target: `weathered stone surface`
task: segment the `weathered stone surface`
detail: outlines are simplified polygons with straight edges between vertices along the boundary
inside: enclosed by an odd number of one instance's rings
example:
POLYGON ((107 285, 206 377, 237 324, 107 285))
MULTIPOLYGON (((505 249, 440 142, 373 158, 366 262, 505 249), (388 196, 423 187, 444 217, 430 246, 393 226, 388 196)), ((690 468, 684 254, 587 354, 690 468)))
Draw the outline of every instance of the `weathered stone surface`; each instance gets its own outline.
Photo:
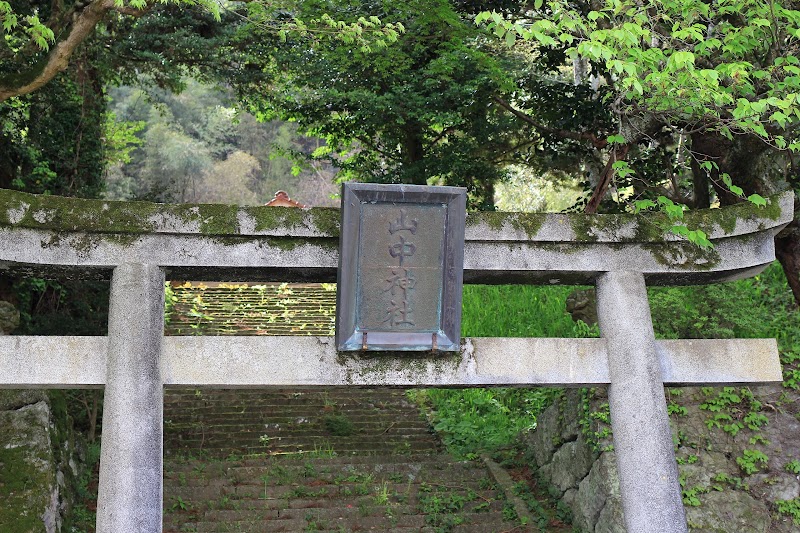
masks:
POLYGON ((752 493, 758 495, 760 499, 764 499, 773 502, 780 500, 791 500, 800 497, 800 476, 783 472, 766 474, 756 474, 748 477, 747 481, 752 493))
POLYGON ((0 411, 16 410, 24 406, 37 403, 43 401, 47 401, 47 391, 39 389, 0 389, 0 411))
POLYGON ((727 490, 719 492, 715 491, 701 496, 702 506, 687 508, 687 520, 693 533, 726 533, 731 532, 766 533, 770 530, 771 518, 766 505, 744 492, 727 490))
MULTIPOLYGON (((254 336, 198 337, 185 336, 165 338, 161 369, 167 386, 216 386, 367 385, 377 384, 406 386, 487 385, 601 385, 609 382, 605 339, 527 338, 464 338, 460 354, 411 356, 406 353, 383 352, 377 357, 338 354, 331 337, 254 336)), ((107 337, 0 336, 0 367, 5 371, 0 377, 0 387, 61 386, 97 387, 105 384, 107 337)), ((743 382, 781 379, 774 339, 728 339, 719 341, 718 353, 762 353, 773 362, 748 375, 754 365, 747 357, 728 359, 720 357, 704 367, 716 369, 719 379, 743 382)), ((660 366, 669 369, 673 380, 696 375, 696 360, 715 351, 709 346, 714 340, 657 341, 660 366)), ((573 417, 565 416, 566 424, 556 433, 556 440, 574 440, 578 428, 573 417)), ((574 402, 564 409, 578 409, 574 402)))
MULTIPOLYGON (((753 409, 744 402, 723 413, 699 406, 716 398, 721 389, 686 387, 670 393, 670 402, 686 411, 671 417, 672 432, 683 490, 699 501, 699 506, 686 506, 690 531, 722 533, 760 531, 772 533, 795 533, 799 529, 789 516, 775 513, 775 502, 800 497, 800 476, 786 472, 786 464, 799 458, 800 428, 800 404, 796 393, 779 385, 755 387, 751 390, 768 422, 756 431, 743 427, 735 436, 710 422, 718 414, 731 414, 741 420, 753 409), (744 455, 744 450, 759 450, 768 458, 768 465, 757 463, 758 471, 748 476, 737 462, 744 455), (760 437, 752 442, 757 433, 760 437)), ((560 500, 573 511, 574 525, 584 531, 624 531, 624 522, 618 494, 614 452, 603 452, 594 463, 589 474, 574 488, 567 489, 560 500)), ((574 445, 581 441, 565 442, 559 438, 570 419, 586 419, 585 407, 568 407, 571 395, 582 398, 578 391, 567 391, 539 417, 536 430, 526 437, 529 455, 546 459, 543 479, 553 481, 553 489, 561 488, 573 465, 574 445)), ((603 400, 600 389, 590 395, 589 412, 597 412, 603 400)), ((726 390, 744 397, 748 389, 736 387, 726 390)))
POLYGON ((608 389, 611 423, 620 481, 620 487, 626 527, 633 532, 654 530, 662 532, 683 533, 687 529, 671 435, 662 377, 663 367, 659 361, 648 301, 644 276, 637 272, 607 272, 597 278, 597 299, 600 330, 608 345, 608 360, 611 383, 608 389))
MULTIPOLYGON (((594 531, 604 507, 611 506, 617 506, 620 511, 613 511, 610 507, 606 515, 617 515, 622 516, 621 503, 619 492, 619 482, 616 465, 616 459, 613 453, 607 452, 600 455, 592 467, 588 475, 580 482, 577 495, 573 509, 574 524, 584 531, 594 531)), ((624 528, 624 524, 620 522, 619 526, 624 528)))
MULTIPOLYGON (((39 196, 11 191, 0 191, 0 259, 8 269, 35 270, 51 275, 68 269, 80 275, 107 275, 115 266, 125 263, 153 263, 167 270, 167 275, 185 279, 232 279, 256 276, 282 280, 292 276, 309 281, 332 281, 336 278, 338 221, 337 210, 291 209, 291 214, 275 214, 276 209, 205 205, 164 205, 135 202, 108 202, 39 196)), ((774 259, 773 235, 793 218, 791 193, 772 198, 768 209, 759 210, 744 204, 717 210, 695 211, 686 214, 686 222, 704 230, 716 246, 705 251, 647 220, 631 215, 514 215, 476 214, 467 219, 464 265, 464 282, 591 283, 599 272, 633 269, 644 273, 650 283, 669 284, 730 280, 755 275, 774 259)))
POLYGON ((41 401, 15 410, 0 411, 0 496, 0 531, 11 533, 27 533, 54 532, 60 530, 61 520, 59 508, 59 487, 52 455, 50 432, 50 408, 46 402, 41 401))
POLYGON ((619 500, 609 498, 601 511, 594 529, 594 533, 628 533, 623 525, 624 521, 623 512, 619 500))
POLYGON ((97 533, 113 533, 134 530, 138 533, 158 533, 162 530, 163 488, 163 386, 160 362, 164 320, 164 274, 157 266, 143 264, 124 264, 115 269, 111 287, 107 375, 105 388, 97 512, 97 533))
POLYGON ((572 292, 566 299, 566 309, 574 321, 580 320, 587 324, 591 325, 597 323, 596 292, 593 288, 591 289, 579 289, 572 292))
POLYGON ((537 426, 535 431, 527 432, 524 438, 527 442, 529 450, 537 466, 542 467, 550 462, 555 452, 561 444, 560 433, 560 422, 561 416, 559 412, 558 405, 554 404, 537 417, 537 426))
POLYGON ((9 302, 0 300, 0 335, 5 334, 9 334, 15 330, 19 326, 20 318, 19 311, 9 302))
POLYGON ((576 441, 567 442, 556 451, 550 463, 541 468, 541 473, 555 487, 562 493, 571 488, 576 488, 578 484, 588 473, 594 461, 594 455, 581 434, 576 441))
POLYGON ((732 477, 739 475, 738 469, 732 468, 736 465, 724 453, 715 451, 705 451, 701 452, 692 449, 680 448, 681 454, 681 459, 684 464, 679 465, 680 474, 686 488, 692 488, 697 487, 704 490, 710 490, 712 486, 720 484, 713 482, 713 478, 721 474, 725 474, 732 477), (690 464, 685 463, 687 457, 686 451, 697 457, 697 461, 690 464))
MULTIPOLYGON (((564 393, 558 409, 559 415, 560 437, 561 442, 575 441, 581 434, 581 429, 578 417, 574 416, 577 413, 581 412, 582 407, 581 402, 582 402, 580 390, 576 389, 567 389, 564 393)), ((589 472, 587 466, 586 472, 589 472)))

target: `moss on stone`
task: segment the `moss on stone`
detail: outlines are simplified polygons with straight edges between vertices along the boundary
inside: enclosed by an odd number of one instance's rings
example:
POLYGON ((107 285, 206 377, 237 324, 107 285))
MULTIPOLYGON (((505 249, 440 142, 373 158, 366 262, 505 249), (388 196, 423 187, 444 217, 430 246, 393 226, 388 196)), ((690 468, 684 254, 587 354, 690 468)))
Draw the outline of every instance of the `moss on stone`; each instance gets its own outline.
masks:
POLYGON ((482 223, 486 225, 491 229, 495 231, 501 231, 505 225, 524 232, 529 239, 533 239, 537 234, 547 219, 548 215, 544 213, 519 213, 497 212, 486 211, 484 212, 470 213, 467 217, 466 224, 469 226, 475 226, 482 223))
POLYGON ((294 227, 302 226, 305 218, 305 210, 296 208, 268 207, 261 206, 259 207, 245 207, 241 209, 255 220, 255 232, 271 231, 279 228, 294 227))
POLYGON ((31 463, 27 450, 21 447, 8 449, 0 447, 0 502, 0 530, 9 533, 37 533, 44 530, 44 526, 41 516, 46 504, 46 498, 44 494, 39 494, 38 488, 47 486, 47 477, 31 463))
POLYGON ((240 229, 238 221, 238 206, 219 204, 204 204, 202 205, 194 206, 198 214, 199 230, 202 235, 234 235, 239 233, 240 229))
POLYGON ((316 208, 311 211, 311 222, 317 231, 324 235, 334 236, 338 236, 341 230, 340 226, 341 220, 340 210, 335 208, 316 208))
POLYGON ((718 266, 721 260, 718 251, 714 248, 703 248, 687 241, 671 241, 673 242, 660 243, 655 245, 647 246, 647 250, 658 263, 668 267, 672 267, 682 269, 689 271, 707 271, 718 266))
POLYGON ((282 208, 248 207, 220 204, 159 204, 147 202, 125 202, 94 200, 30 194, 11 190, 0 190, 0 225, 25 227, 58 231, 81 231, 89 233, 141 234, 154 232, 171 219, 191 227, 196 227, 198 232, 205 235, 235 235, 241 232, 238 218, 240 210, 254 219, 256 232, 304 227, 309 221, 321 234, 338 236, 339 220, 339 211, 335 209, 317 208, 311 210, 282 208))
POLYGON ((55 487, 55 471, 48 433, 48 424, 42 420, 40 404, 34 404, 14 411, 0 412, 0 439, 4 444, 0 449, 0 521, 0 531, 11 533, 30 533, 44 531, 43 515, 50 504, 50 493, 55 487))
POLYGON ((389 373, 398 372, 410 379, 427 374, 429 364, 434 363, 434 373, 439 374, 449 373, 457 369, 462 360, 460 352, 440 352, 433 354, 429 352, 411 352, 407 351, 345 352, 339 351, 337 355, 337 363, 347 368, 350 360, 358 360, 359 370, 349 369, 346 381, 351 384, 355 381, 360 382, 385 379, 389 373), (356 376, 352 376, 353 372, 357 372, 356 376))
POLYGON ((639 221, 634 215, 612 214, 583 214, 575 213, 567 215, 569 223, 575 235, 575 240, 581 242, 597 242, 602 234, 611 234, 616 235, 624 226, 633 224, 638 227, 639 221))
POLYGON ((0 202, 5 206, 0 212, 0 223, 7 225, 16 225, 26 227, 67 231, 145 232, 152 231, 155 227, 151 217, 160 212, 163 206, 145 202, 113 202, 30 194, 4 189, 0 194, 0 202))
POLYGON ((471 227, 476 226, 483 223, 493 230, 498 231, 502 230, 504 224, 514 213, 502 212, 483 211, 470 213, 466 216, 466 226, 471 227))
MULTIPOLYGON (((158 204, 146 202, 120 202, 36 195, 10 190, 0 190, 0 225, 17 226, 66 232, 133 234, 152 233, 172 220, 196 229, 201 234, 212 236, 240 234, 239 215, 241 211, 255 220, 255 230, 259 232, 308 227, 317 231, 322 235, 335 236, 339 234, 340 210, 329 208, 298 209, 263 207, 245 207, 217 204, 158 204)), ((596 242, 601 235, 617 236, 622 228, 633 227, 633 235, 619 241, 661 241, 671 224, 661 212, 637 216, 625 214, 605 215, 570 214, 566 216, 575 234, 575 240, 583 242, 596 242)), ((734 232, 738 220, 777 220, 781 215, 779 197, 775 196, 762 208, 748 202, 719 209, 688 211, 683 222, 692 229, 700 229, 709 234, 717 227, 727 234, 734 232)), ((497 232, 505 226, 524 231, 528 238, 534 239, 549 215, 533 213, 480 212, 469 214, 466 225, 472 226, 484 224, 497 232)), ((97 245, 87 241, 87 246, 97 245)))

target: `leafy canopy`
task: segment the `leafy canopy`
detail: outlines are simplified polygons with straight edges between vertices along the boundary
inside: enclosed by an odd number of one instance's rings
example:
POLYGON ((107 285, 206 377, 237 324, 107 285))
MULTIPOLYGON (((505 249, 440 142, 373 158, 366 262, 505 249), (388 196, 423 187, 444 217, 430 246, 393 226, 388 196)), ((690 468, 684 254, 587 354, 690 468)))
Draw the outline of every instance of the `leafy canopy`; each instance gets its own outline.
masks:
MULTIPOLYGON (((701 0, 606 0, 597 3, 536 0, 532 11, 520 20, 510 20, 495 12, 483 12, 476 17, 476 23, 483 24, 512 46, 518 38, 534 41, 542 49, 567 47, 567 55, 590 61, 614 88, 614 97, 609 103, 617 114, 629 116, 649 114, 664 122, 717 131, 729 139, 735 134, 752 133, 780 148, 800 149, 794 130, 800 120, 800 61, 797 56, 800 33, 800 12, 793 1, 723 0, 708 3, 701 0)), ((610 142, 630 141, 634 133, 622 131, 622 138, 609 138, 610 142)))

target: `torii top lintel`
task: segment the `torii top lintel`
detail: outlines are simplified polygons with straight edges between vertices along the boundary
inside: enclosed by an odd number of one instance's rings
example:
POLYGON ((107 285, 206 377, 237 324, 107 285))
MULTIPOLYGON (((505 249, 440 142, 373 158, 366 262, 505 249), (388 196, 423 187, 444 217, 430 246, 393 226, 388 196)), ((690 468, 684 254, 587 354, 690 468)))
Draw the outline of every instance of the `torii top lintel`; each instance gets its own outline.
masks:
MULTIPOLYGON (((0 189, 0 268, 40 275, 107 278, 114 267, 124 263, 154 264, 164 268, 168 278, 322 281, 336 281, 339 229, 339 210, 329 208, 277 209, 208 204, 159 204, 143 202, 120 202, 35 195, 0 189)), ((690 228, 703 230, 715 247, 704 250, 667 231, 671 224, 662 214, 612 215, 503 213, 470 213, 467 218, 464 257, 464 282, 469 283, 518 283, 571 284, 592 282, 598 273, 623 270, 643 272, 650 284, 708 283, 752 276, 774 260, 773 236, 793 219, 793 194, 788 192, 769 198, 766 208, 744 203, 726 208, 686 212, 684 223, 690 228)))

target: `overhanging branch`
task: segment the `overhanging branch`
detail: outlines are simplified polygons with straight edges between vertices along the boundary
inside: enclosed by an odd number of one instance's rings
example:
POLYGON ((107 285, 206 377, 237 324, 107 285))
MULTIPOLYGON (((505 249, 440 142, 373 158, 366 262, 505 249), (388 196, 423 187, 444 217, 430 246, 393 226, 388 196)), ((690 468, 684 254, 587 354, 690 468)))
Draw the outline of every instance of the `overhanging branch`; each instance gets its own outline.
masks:
POLYGON ((91 33, 99 22, 111 11, 117 11, 123 14, 133 16, 141 16, 151 9, 151 5, 142 10, 135 9, 127 6, 116 6, 113 0, 96 0, 88 5, 77 14, 65 38, 54 45, 43 59, 24 71, 0 78, 0 103, 12 97, 25 95, 37 90, 49 82, 60 72, 66 69, 72 55, 77 48, 91 33))
POLYGON ((517 109, 507 101, 495 95, 492 100, 516 117, 533 126, 537 131, 565 139, 570 139, 582 142, 588 142, 595 148, 602 149, 608 145, 606 139, 600 139, 592 133, 580 133, 567 130, 551 128, 540 123, 526 113, 517 109))

